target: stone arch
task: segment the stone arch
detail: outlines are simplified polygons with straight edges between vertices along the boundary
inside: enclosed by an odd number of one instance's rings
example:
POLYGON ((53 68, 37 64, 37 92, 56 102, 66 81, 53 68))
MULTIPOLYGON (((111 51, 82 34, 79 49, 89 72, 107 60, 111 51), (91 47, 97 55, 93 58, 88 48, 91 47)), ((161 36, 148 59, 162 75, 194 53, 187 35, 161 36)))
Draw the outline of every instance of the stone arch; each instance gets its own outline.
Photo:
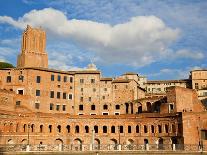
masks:
POLYGON ((28 140, 27 142, 27 139, 22 139, 21 144, 27 144, 28 140))
POLYGON ((117 150, 118 148, 118 143, 116 139, 110 139, 110 150, 117 150))
POLYGON ((7 142, 7 144, 11 145, 16 143, 11 139, 10 138, 7 142))
POLYGON ((59 138, 58 137, 55 141, 56 146, 57 144, 57 149, 58 151, 62 151, 63 149, 63 140, 59 138))
POLYGON ((100 141, 97 137, 95 140, 94 138, 94 149, 96 150, 100 150, 100 141))
POLYGON ((74 146, 76 151, 82 151, 82 145, 83 143, 81 139, 77 138, 75 139, 74 140, 74 146))
POLYGON ((128 150, 133 150, 134 140, 132 139, 128 139, 126 142, 128 150))

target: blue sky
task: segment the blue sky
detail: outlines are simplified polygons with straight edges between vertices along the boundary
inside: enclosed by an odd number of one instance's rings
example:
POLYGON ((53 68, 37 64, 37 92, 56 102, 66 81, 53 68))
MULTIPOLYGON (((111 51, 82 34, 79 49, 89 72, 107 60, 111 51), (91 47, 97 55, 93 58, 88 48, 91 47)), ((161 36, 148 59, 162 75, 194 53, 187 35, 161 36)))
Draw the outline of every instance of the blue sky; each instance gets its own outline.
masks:
POLYGON ((148 77, 148 79, 174 79, 187 78, 190 70, 201 68, 207 68, 206 58, 207 56, 207 48, 206 44, 207 40, 207 0, 115 0, 15 0, 0 0, 0 60, 9 62, 16 65, 16 57, 20 52, 21 34, 27 24, 37 27, 43 27, 47 33, 47 50, 49 57, 49 62, 50 68, 62 69, 67 70, 85 68, 92 60, 102 72, 104 76, 110 76, 114 77, 126 72, 131 71, 148 77))

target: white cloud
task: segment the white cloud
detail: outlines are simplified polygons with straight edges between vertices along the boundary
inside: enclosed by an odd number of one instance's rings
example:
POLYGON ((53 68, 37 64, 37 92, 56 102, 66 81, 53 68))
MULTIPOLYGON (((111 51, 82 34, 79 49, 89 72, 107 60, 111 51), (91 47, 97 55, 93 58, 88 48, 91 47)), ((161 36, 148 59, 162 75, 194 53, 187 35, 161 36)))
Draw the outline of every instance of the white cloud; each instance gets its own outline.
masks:
MULTIPOLYGON (((160 19, 154 16, 139 16, 131 18, 130 20, 124 23, 120 24, 112 25, 86 20, 79 20, 73 19, 69 20, 63 12, 50 8, 46 8, 42 10, 33 10, 27 13, 22 17, 17 20, 7 16, 0 16, 0 23, 6 23, 18 28, 24 29, 28 23, 34 27, 42 26, 49 33, 58 36, 66 38, 73 39, 79 45, 94 53, 102 62, 109 63, 123 63, 135 66, 143 66, 149 64, 162 58, 166 55, 166 52, 170 44, 174 42, 178 38, 179 34, 179 29, 172 29, 165 25, 165 23, 160 19)), ((183 56, 187 53, 177 53, 183 56)))
POLYGON ((177 58, 186 58, 198 60, 203 59, 205 57, 203 53, 198 51, 194 51, 194 52, 189 50, 183 49, 181 50, 179 50, 175 52, 174 57, 177 58))

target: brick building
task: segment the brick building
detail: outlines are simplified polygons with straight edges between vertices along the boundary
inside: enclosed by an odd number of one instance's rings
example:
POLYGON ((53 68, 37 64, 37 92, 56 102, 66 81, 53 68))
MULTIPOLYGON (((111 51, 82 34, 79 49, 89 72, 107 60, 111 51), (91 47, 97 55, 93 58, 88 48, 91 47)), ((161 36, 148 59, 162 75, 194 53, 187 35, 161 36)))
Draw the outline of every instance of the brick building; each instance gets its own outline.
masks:
POLYGON ((200 101, 195 90, 176 86, 167 88, 165 94, 161 96, 146 96, 146 90, 142 87, 146 81, 146 77, 140 77, 136 74, 132 73, 127 73, 117 78, 102 77, 100 71, 96 68, 94 64, 90 64, 87 69, 76 71, 61 71, 48 68, 47 54, 45 51, 46 33, 41 29, 35 29, 28 26, 26 30, 23 34, 22 45, 22 51, 18 59, 17 68, 0 69, 0 144, 71 144, 78 145, 78 149, 83 150, 83 144, 99 144, 98 146, 106 144, 114 144, 112 149, 117 149, 117 144, 137 145, 156 144, 202 144, 206 144, 207 135, 207 130, 205 106, 200 101), (139 84, 140 80, 142 84, 139 84))

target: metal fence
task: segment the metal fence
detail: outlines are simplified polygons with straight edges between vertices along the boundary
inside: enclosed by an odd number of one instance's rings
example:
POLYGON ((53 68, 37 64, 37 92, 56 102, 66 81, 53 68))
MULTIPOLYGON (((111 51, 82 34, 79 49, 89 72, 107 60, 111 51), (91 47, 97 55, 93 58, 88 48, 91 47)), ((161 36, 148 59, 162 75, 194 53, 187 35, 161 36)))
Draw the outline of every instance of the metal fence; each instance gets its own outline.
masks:
POLYGON ((59 144, 59 145, 46 145, 41 144, 37 145, 15 144, 12 144, 8 145, 0 145, 0 152, 7 152, 16 151, 14 152, 23 151, 35 151, 33 152, 39 151, 37 152, 46 151, 93 151, 181 151, 196 152, 207 151, 207 146, 191 145, 174 144, 172 145, 159 144, 159 145, 154 144, 140 145, 114 145, 108 144, 104 145, 93 145, 89 144, 75 145, 74 144, 66 145, 59 144))

